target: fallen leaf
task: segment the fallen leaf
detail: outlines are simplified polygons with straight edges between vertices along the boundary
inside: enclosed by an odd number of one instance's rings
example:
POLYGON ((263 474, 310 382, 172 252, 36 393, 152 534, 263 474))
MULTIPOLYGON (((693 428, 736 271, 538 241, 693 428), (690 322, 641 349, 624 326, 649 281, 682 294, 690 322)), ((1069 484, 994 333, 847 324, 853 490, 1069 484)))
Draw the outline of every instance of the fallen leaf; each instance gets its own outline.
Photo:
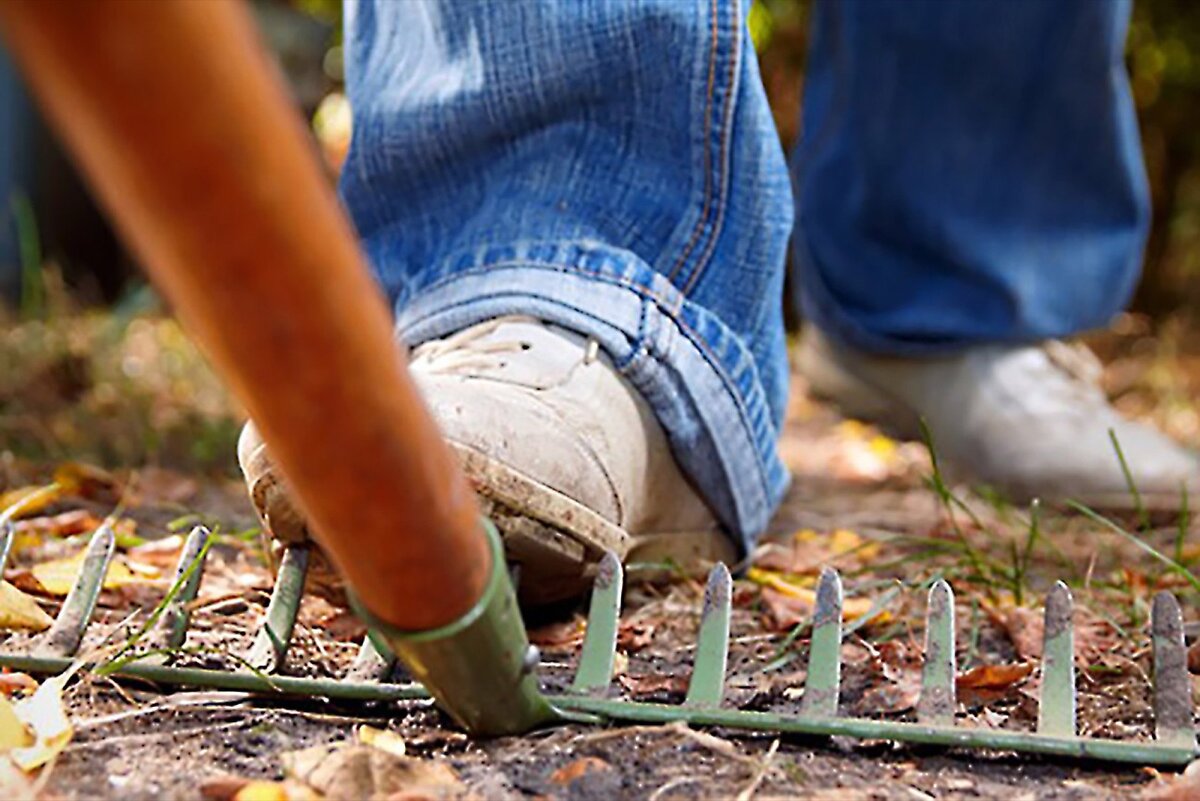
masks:
POLYGON ((281 782, 253 780, 240 787, 233 797, 233 801, 288 801, 289 797, 287 790, 281 782))
POLYGON ((463 799, 468 797, 466 789, 453 769, 444 762, 399 756, 372 746, 344 742, 285 753, 281 756, 286 777, 302 783, 330 801, 357 801, 361 799, 406 797, 412 799, 463 799))
POLYGON ((626 653, 633 653, 641 650, 653 642, 655 631, 653 624, 643 620, 622 620, 618 625, 617 644, 620 649, 626 653))
POLYGON ((957 691, 970 690, 1003 690, 1022 680, 1031 674, 1034 666, 1029 663, 1018 663, 1020 664, 980 665, 956 676, 956 687, 957 691))
MULTIPOLYGON (((798 586, 777 573, 752 567, 747 572, 747 578, 763 587, 761 597, 777 630, 791 629, 799 623, 811 618, 816 601, 815 590, 798 586)), ((850 622, 870 614, 874 604, 870 598, 857 597, 844 599, 842 612, 844 621, 850 622)), ((869 622, 882 623, 891 619, 890 613, 883 608, 873 614, 869 622)))
POLYGON ((34 742, 30 746, 14 748, 9 754, 14 763, 23 770, 28 772, 56 758, 69 742, 73 734, 73 728, 65 710, 62 695, 64 686, 73 674, 73 669, 62 674, 46 679, 32 696, 18 702, 14 708, 16 716, 33 735, 34 742))
POLYGON ((63 537, 93 531, 104 522, 87 510, 76 509, 49 516, 34 517, 19 521, 14 526, 16 533, 29 535, 63 537))
POLYGON ((921 679, 919 671, 903 677, 898 681, 881 684, 866 691, 862 696, 860 707, 869 710, 873 713, 901 713, 914 708, 919 700, 921 691, 921 679))
POLYGON ((602 772, 612 770, 612 766, 607 762, 596 757, 587 756, 576 760, 554 771, 550 777, 550 781, 559 785, 568 785, 591 772, 602 772))
POLYGON ((674 674, 651 674, 637 675, 623 674, 616 677, 619 684, 627 691, 636 696, 649 695, 664 692, 673 694, 686 692, 689 679, 686 675, 674 674))
POLYGON ((231 801, 240 789, 250 783, 249 779, 243 777, 224 775, 206 778, 198 787, 201 797, 207 801, 231 801))
POLYGON ((852 530, 842 528, 827 532, 819 532, 813 529, 802 529, 796 532, 785 542, 767 542, 756 554, 755 563, 756 568, 777 572, 790 582, 803 586, 811 586, 823 566, 835 563, 848 567, 863 565, 878 556, 881 544, 866 539, 852 530))
POLYGON ((1181 775, 1175 777, 1167 778, 1144 791, 1141 797, 1144 801, 1197 801, 1200 797, 1200 759, 1190 763, 1181 775))
POLYGON ((6 669, 0 673, 0 693, 6 696, 10 696, 17 692, 31 692, 36 690, 38 686, 37 681, 31 676, 22 672, 11 672, 6 669))
POLYGON ((12 749, 32 745, 33 737, 17 715, 14 705, 5 697, 0 696, 0 753, 6 753, 12 749))
POLYGON ((62 489, 64 494, 70 494, 97 500, 116 500, 120 493, 120 482, 112 473, 97 466, 79 462, 64 462, 55 469, 53 479, 62 489))
POLYGON ((303 784, 287 781, 281 782, 262 780, 252 780, 247 778, 234 776, 217 776, 205 780, 199 787, 200 796, 207 801, 318 801, 319 797, 315 792, 303 784))
MULTIPOLYGON (((65 596, 73 586, 83 565, 86 555, 86 547, 72 556, 40 563, 33 566, 28 570, 30 574, 48 595, 65 596)), ((133 564, 120 555, 111 561, 103 583, 103 589, 114 589, 130 584, 143 583, 157 579, 162 575, 154 566, 133 564)))
POLYGON ((395 756, 402 757, 406 755, 406 744, 404 738, 392 731, 377 729, 369 726, 363 725, 356 730, 359 742, 379 749, 395 756))
POLYGON ((552 623, 530 630, 528 636, 531 644, 544 648, 565 648, 577 646, 582 643, 586 630, 583 617, 576 616, 569 620, 552 623))
MULTIPOLYGON (((1041 659, 1044 630, 1044 613, 1040 610, 1013 606, 1005 608, 985 607, 988 614, 1008 635, 1018 656, 1025 661, 1041 659)), ((1073 614, 1074 650, 1076 658, 1081 665, 1090 665, 1099 657, 1119 645, 1119 637, 1113 626, 1084 607, 1076 606, 1073 614)))
POLYGON ((0 580, 0 629, 40 631, 49 628, 53 620, 37 603, 33 598, 27 595, 7 581, 0 580))
POLYGON ((0 496, 0 522, 5 522, 40 511, 58 500, 63 495, 63 488, 56 483, 43 486, 27 486, 8 491, 0 496))

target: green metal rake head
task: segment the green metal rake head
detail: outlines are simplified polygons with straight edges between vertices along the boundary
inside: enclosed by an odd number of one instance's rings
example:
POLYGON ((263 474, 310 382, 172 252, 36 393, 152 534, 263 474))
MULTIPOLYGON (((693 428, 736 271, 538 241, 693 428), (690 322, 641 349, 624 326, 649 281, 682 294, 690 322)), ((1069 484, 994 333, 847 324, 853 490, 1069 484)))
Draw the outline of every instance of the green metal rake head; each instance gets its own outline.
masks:
MULTIPOLYGON (((805 687, 798 715, 723 708, 732 584, 728 568, 718 564, 708 577, 691 680, 682 705, 633 702, 611 697, 624 569, 611 553, 600 564, 591 599, 586 633, 573 681, 567 692, 545 696, 562 719, 619 720, 646 723, 685 721, 692 724, 815 736, 840 736, 972 749, 988 749, 1152 765, 1185 765, 1198 755, 1180 606, 1172 595, 1162 591, 1152 601, 1155 739, 1125 742, 1077 735, 1071 593, 1059 582, 1047 596, 1038 726, 1035 732, 983 729, 956 725, 954 596, 948 583, 938 580, 929 592, 922 688, 914 722, 841 717, 839 711, 843 597, 838 573, 825 568, 818 582, 805 687)), ((172 666, 164 654, 185 644, 190 604, 199 590, 208 532, 198 526, 188 537, 178 566, 174 593, 146 638, 161 649, 123 664, 111 674, 165 684, 356 701, 392 701, 430 697, 420 684, 383 683, 396 659, 377 632, 366 638, 348 674, 342 679, 299 678, 279 675, 294 628, 309 558, 305 547, 286 549, 263 624, 243 659, 245 670, 229 671, 172 666)), ((34 641, 28 654, 0 653, 0 666, 43 674, 66 670, 78 651, 114 551, 113 531, 104 526, 93 536, 79 575, 52 627, 34 641)), ((0 534, 0 566, 7 557, 12 529, 0 534)))

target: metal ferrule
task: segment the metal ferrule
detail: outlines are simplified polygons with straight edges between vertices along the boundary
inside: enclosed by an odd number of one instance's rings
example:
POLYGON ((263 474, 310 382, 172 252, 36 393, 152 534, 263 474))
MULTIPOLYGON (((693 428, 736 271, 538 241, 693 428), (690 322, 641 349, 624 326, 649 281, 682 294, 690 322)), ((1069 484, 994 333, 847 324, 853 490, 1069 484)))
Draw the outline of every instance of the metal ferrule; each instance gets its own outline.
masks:
POLYGON ((537 651, 529 643, 512 583, 507 572, 501 540, 490 520, 481 522, 490 545, 491 573, 483 595, 473 608, 456 621, 436 629, 417 632, 399 630, 378 619, 351 595, 351 602, 356 612, 366 621, 375 635, 383 638, 417 680, 425 686, 441 708, 466 730, 479 735, 499 735, 521 733, 560 717, 540 693, 536 675, 537 651))

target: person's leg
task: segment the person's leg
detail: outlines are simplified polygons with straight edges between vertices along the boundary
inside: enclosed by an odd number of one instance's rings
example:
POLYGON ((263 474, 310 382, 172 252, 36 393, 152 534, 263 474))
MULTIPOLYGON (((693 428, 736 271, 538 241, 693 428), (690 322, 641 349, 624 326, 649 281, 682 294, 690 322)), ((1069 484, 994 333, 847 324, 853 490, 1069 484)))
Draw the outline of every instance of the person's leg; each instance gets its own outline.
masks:
POLYGON ((347 83, 355 126, 339 188, 381 281, 396 305, 398 335, 411 347, 450 336, 449 348, 471 350, 447 362, 444 342, 418 351, 414 366, 451 441, 463 446, 469 474, 475 454, 483 453, 625 527, 671 527, 670 514, 631 523, 632 496, 646 487, 622 490, 619 465, 591 484, 614 483, 614 507, 562 471, 572 463, 571 450, 599 449, 598 461, 612 463, 643 446, 620 432, 608 389, 575 393, 573 364, 588 364, 588 340, 596 342, 613 370, 650 411, 649 429, 661 424, 677 462, 743 552, 765 527, 788 482, 774 447, 786 401, 787 372, 780 304, 783 262, 793 212, 789 181, 745 26, 748 0, 683 3, 678 0, 585 2, 461 0, 412 3, 361 0, 346 3, 347 83), (563 390, 552 414, 541 409, 550 393, 532 394, 530 383, 498 389, 491 409, 477 393, 462 399, 470 386, 497 388, 510 378, 481 371, 515 369, 563 390), (550 339, 521 321, 475 326, 511 315, 524 315, 554 326, 550 339), (500 351, 513 338, 528 351, 483 367, 483 355, 500 351), (472 374, 454 385, 435 377, 449 363, 472 374), (593 434, 564 434, 561 449, 550 429, 564 425, 593 434), (538 419, 543 437, 528 434, 521 417, 538 419))
POLYGON ((1109 498, 1122 493, 1123 483, 1106 430, 1115 427, 1141 478, 1158 494, 1177 497, 1180 479, 1196 480, 1195 465, 1154 432, 1119 421, 1101 397, 1035 344, 1106 324, 1126 302, 1136 281, 1148 223, 1148 201, 1136 122, 1122 55, 1130 5, 1126 0, 1040 2, 911 0, 828 0, 819 4, 806 88, 802 137, 793 159, 798 206, 796 246, 803 312, 820 331, 801 361, 816 387, 860 413, 911 428, 918 416, 930 421, 941 447, 981 478, 1019 492, 1109 498))

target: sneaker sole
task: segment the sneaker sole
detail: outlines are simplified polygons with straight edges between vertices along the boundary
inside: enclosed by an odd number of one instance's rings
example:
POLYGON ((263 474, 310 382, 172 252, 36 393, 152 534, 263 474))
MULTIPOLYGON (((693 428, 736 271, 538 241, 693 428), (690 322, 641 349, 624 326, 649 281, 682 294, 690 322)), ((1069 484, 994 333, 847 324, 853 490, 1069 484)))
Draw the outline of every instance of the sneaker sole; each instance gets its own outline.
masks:
POLYGON ((590 586, 596 564, 608 550, 624 560, 632 545, 632 537, 623 529, 582 504, 476 449, 451 441, 464 472, 480 500, 482 512, 492 520, 502 537, 509 560, 520 568, 518 595, 521 601, 537 605, 577 597, 590 586))

